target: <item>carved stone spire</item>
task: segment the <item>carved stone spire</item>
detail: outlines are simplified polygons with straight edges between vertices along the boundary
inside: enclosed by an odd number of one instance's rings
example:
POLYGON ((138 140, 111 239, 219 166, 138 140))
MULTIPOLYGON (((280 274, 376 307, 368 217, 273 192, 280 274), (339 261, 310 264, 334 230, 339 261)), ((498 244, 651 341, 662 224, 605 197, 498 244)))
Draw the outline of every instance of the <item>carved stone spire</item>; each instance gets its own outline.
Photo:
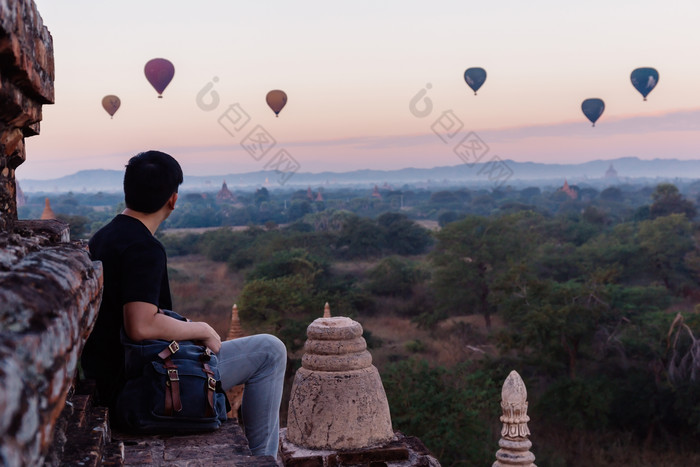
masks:
POLYGON ((50 202, 48 197, 46 198, 45 199, 45 206, 41 216, 40 219, 44 220, 49 219, 56 219, 56 216, 50 205, 50 202))
POLYGON ((228 334, 226 340, 230 340, 242 337, 244 336, 240 322, 238 310, 237 305, 233 303, 232 309, 232 313, 230 326, 228 334))
POLYGON ((324 307, 324 311, 323 318, 331 318, 329 302, 326 302, 324 307))
MULTIPOLYGON (((242 403, 244 389, 244 385, 240 385, 234 386, 227 391, 226 392, 231 408, 231 409, 228 413, 229 418, 238 418, 238 410, 242 403)), ((240 338, 245 336, 240 323, 238 308, 236 304, 232 305, 231 322, 228 334, 225 340, 230 340, 240 338)))
POLYGON ((527 412, 528 405, 526 388, 522 379, 516 371, 511 371, 503 385, 501 406, 504 414, 499 418, 503 424, 499 445, 500 449, 496 453, 496 462, 494 462, 493 467, 517 466, 536 467, 534 463, 535 457, 529 450, 533 444, 528 438, 530 433, 527 423, 529 419, 527 412))

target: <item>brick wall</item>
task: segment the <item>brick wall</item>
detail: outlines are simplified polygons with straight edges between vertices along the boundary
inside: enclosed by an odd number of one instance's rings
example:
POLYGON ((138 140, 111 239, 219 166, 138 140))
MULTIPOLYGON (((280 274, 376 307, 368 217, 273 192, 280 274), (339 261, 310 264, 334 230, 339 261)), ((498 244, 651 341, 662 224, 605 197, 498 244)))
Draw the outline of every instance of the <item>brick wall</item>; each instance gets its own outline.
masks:
POLYGON ((92 262, 82 245, 69 243, 68 226, 58 221, 19 221, 17 217, 15 171, 26 159, 24 139, 39 133, 42 105, 52 103, 54 98, 53 41, 32 0, 0 0, 0 465, 41 465, 52 442, 55 423, 65 404, 66 396, 74 379, 82 347, 95 321, 102 294, 102 264, 92 262))

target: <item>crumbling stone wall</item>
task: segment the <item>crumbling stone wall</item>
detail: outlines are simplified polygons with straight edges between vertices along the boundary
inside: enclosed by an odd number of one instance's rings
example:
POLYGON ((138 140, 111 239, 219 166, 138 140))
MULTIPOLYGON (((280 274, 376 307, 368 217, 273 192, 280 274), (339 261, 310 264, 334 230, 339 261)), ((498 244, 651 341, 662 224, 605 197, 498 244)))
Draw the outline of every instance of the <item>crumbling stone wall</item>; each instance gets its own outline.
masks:
POLYGON ((52 442, 55 423, 65 404, 66 396, 73 381, 82 347, 95 321, 102 294, 102 271, 100 263, 93 263, 83 245, 70 243, 68 225, 58 221, 21 221, 17 220, 15 169, 26 160, 24 138, 38 134, 43 104, 52 103, 54 98, 53 42, 32 0, 0 0, 0 465, 41 465, 52 442))
POLYGON ((15 169, 26 160, 24 138, 39 133, 39 123, 42 117, 42 105, 54 103, 54 74, 53 41, 48 29, 45 27, 33 1, 23 0, 0 0, 0 231, 9 230, 17 217, 15 169))
POLYGON ((74 378, 80 353, 97 316, 102 290, 102 271, 100 263, 93 263, 80 245, 56 241, 67 233, 67 227, 58 221, 40 221, 44 224, 40 229, 20 227, 17 232, 0 236, 0 465, 40 465, 53 439, 53 427, 65 403, 66 396, 74 378))

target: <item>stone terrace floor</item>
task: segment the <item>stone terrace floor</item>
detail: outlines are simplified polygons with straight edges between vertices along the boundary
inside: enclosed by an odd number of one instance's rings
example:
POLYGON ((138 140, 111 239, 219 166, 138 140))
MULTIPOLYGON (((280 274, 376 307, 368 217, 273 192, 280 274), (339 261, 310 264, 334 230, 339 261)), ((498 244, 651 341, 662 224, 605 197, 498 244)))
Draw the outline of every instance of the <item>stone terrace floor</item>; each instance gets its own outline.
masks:
POLYGON ((177 467, 210 466, 224 466, 271 467, 277 465, 275 458, 271 456, 252 457, 247 442, 239 423, 235 419, 225 422, 219 430, 209 433, 193 434, 178 436, 134 436, 112 431, 112 442, 122 442, 124 446, 124 466, 173 466, 177 467))
POLYGON ((109 415, 106 408, 93 405, 95 389, 93 381, 82 381, 71 393, 54 430, 54 442, 43 467, 68 466, 98 467, 103 466, 166 466, 170 467, 225 466, 270 467, 279 465, 273 456, 252 456, 242 428, 236 419, 229 419, 215 432, 170 436, 161 435, 155 436, 133 435, 112 430, 109 423, 109 415))

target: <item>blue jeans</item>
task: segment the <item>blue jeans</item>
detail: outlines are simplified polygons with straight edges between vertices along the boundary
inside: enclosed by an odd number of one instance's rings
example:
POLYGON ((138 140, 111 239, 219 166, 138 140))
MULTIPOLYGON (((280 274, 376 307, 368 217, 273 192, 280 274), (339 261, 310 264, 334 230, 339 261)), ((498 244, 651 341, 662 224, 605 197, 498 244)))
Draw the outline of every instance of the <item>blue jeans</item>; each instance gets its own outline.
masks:
POLYGON ((276 337, 265 333, 222 342, 222 346, 218 356, 222 387, 227 390, 236 385, 244 384, 245 386, 241 409, 246 434, 252 454, 257 456, 266 455, 277 456, 279 437, 279 412, 286 366, 286 346, 276 337))

